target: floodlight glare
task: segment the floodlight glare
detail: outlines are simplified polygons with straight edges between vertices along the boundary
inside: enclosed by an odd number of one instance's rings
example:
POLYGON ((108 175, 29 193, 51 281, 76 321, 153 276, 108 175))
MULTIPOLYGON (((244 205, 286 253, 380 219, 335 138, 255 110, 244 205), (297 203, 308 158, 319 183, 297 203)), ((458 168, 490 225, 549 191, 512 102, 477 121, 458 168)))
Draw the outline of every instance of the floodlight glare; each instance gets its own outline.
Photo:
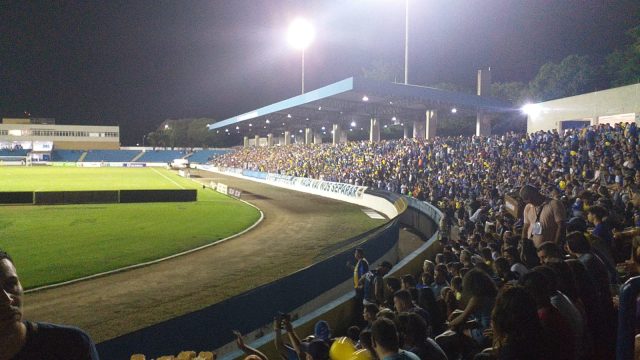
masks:
POLYGON ((457 113, 457 109, 455 107, 451 109, 451 113, 455 113, 453 114, 457 113))
POLYGON ((524 114, 531 116, 535 116, 539 115, 542 110, 542 108, 540 105, 536 104, 526 103, 521 109, 524 114))
POLYGON ((367 102, 369 99, 365 94, 362 98, 362 101, 367 102))
POLYGON ((308 20, 301 18, 296 18, 290 25, 288 31, 288 40, 291 46, 297 49, 303 50, 307 48, 313 40, 315 36, 315 31, 313 26, 308 20))
POLYGON ((355 127, 356 126, 356 122, 354 121, 352 121, 350 125, 352 126, 350 127, 355 127))

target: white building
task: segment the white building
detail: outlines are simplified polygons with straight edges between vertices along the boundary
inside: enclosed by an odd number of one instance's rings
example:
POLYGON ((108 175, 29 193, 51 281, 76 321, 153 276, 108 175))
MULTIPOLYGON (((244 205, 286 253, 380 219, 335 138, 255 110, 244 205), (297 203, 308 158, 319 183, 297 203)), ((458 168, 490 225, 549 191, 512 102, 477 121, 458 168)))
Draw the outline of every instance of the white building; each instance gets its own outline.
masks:
POLYGON ((527 133, 556 129, 559 131, 571 128, 579 128, 591 125, 626 122, 624 123, 635 122, 640 126, 640 84, 634 84, 580 95, 533 104, 527 106, 527 133))
POLYGON ((0 149, 40 149, 44 148, 74 150, 111 149, 116 150, 120 148, 119 131, 119 126, 95 126, 73 125, 56 125, 53 119, 4 118, 0 127, 0 149))

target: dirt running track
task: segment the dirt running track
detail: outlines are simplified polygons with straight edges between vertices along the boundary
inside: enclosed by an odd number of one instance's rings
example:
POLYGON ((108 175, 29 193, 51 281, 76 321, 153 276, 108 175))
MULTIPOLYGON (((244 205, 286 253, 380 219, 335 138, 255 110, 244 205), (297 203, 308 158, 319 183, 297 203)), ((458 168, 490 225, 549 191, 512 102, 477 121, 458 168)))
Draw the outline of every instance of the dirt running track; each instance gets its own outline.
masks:
POLYGON ((239 237, 194 253, 145 267, 53 289, 27 294, 24 299, 26 319, 75 325, 87 330, 97 343, 182 314, 197 310, 300 269, 330 255, 343 240, 365 230, 382 222, 369 220, 359 207, 319 197, 210 173, 202 173, 202 181, 220 181, 244 190, 243 198, 260 208, 266 214, 263 222, 253 230, 239 237))

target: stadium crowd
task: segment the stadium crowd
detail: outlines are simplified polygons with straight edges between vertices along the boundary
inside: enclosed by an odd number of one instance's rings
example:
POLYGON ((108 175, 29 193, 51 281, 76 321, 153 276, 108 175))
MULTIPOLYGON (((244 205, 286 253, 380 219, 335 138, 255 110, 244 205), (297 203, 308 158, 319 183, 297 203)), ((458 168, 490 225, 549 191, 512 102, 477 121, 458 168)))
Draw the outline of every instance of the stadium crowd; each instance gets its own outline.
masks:
MULTIPOLYGON (((640 145, 638 128, 634 123, 594 126, 582 129, 505 135, 383 141, 378 143, 356 142, 337 145, 294 145, 272 148, 246 148, 215 159, 215 165, 342 182, 401 193, 437 205, 444 214, 440 224, 440 240, 443 250, 433 259, 426 259, 422 273, 383 277, 392 265, 385 262, 373 270, 364 265, 364 254, 356 252, 354 275, 357 298, 363 303, 362 314, 349 332, 357 349, 367 349, 371 359, 612 359, 615 355, 616 323, 616 292, 623 279, 640 273, 640 145), (506 196, 521 200, 520 206, 506 203, 506 196)), ((282 359, 328 359, 331 339, 319 338, 300 341, 291 335, 291 351, 281 351, 282 359)))
MULTIPOLYGON (((615 358, 617 288, 624 279, 640 273, 640 132, 635 124, 615 124, 569 130, 561 134, 555 131, 523 135, 514 133, 485 137, 392 140, 378 143, 358 142, 336 145, 294 145, 271 148, 248 148, 216 158, 216 165, 362 185, 404 194, 437 205, 444 214, 440 223, 440 252, 432 259, 425 259, 421 273, 388 275, 394 265, 386 261, 371 268, 362 249, 355 249, 353 269, 357 309, 345 337, 333 338, 330 323, 319 321, 311 335, 300 338, 287 314, 276 315, 273 325, 276 349, 283 360, 448 360, 462 359, 539 360, 599 360, 615 358)), ((22 319, 22 289, 12 258, 0 251, 0 346, 0 359, 32 359, 37 358, 98 359, 94 344, 83 330, 54 324, 26 322, 22 319)), ((241 334, 236 333, 236 345, 252 360, 268 360, 266 355, 245 343, 241 334)), ((181 359, 215 359, 212 352, 186 352, 177 355, 181 359)), ((635 320, 640 331, 640 314, 635 320)))

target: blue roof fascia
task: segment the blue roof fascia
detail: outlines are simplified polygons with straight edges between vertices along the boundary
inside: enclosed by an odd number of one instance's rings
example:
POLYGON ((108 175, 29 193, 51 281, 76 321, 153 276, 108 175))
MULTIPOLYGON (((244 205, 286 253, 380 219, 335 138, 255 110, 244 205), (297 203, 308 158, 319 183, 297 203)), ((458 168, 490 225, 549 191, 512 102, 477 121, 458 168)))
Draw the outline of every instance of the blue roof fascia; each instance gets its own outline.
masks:
POLYGON ((236 124, 248 120, 267 115, 309 103, 338 94, 352 90, 354 85, 354 79, 351 77, 315 90, 269 105, 216 123, 207 125, 209 130, 217 129, 236 124))
POLYGON ((362 78, 357 78, 354 82, 354 90, 359 91, 379 91, 381 93, 398 97, 409 97, 453 104, 460 106, 490 110, 502 110, 513 106, 507 102, 492 98, 483 97, 464 93, 448 91, 429 87, 414 85, 407 85, 399 83, 393 83, 383 82, 362 78))

